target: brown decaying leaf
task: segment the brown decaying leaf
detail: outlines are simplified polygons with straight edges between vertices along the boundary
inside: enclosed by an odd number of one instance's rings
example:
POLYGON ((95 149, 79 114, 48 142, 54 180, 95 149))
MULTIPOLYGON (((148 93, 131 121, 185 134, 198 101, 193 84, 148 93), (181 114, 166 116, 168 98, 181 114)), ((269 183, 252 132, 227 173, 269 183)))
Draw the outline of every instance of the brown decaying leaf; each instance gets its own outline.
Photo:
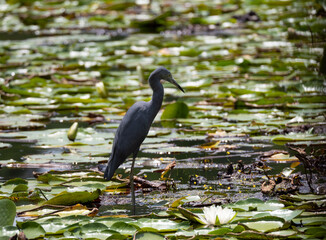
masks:
POLYGON ((174 161, 172 162, 166 166, 164 170, 161 174, 161 175, 160 179, 163 180, 165 175, 176 166, 176 161, 174 161))

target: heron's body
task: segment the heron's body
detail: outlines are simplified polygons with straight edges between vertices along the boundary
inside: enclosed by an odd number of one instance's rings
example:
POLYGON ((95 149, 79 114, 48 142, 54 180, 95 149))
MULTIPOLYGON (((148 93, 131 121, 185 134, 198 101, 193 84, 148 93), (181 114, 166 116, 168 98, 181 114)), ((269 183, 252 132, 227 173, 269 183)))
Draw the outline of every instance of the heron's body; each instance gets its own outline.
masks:
POLYGON ((163 101, 164 93, 164 89, 160 81, 161 79, 155 74, 158 69, 150 75, 149 79, 149 83, 153 91, 152 99, 148 102, 141 101, 136 103, 131 107, 129 109, 123 118, 116 132, 111 155, 104 175, 105 179, 110 180, 118 167, 125 161, 127 157, 131 155, 137 156, 140 146, 146 137, 153 121, 161 107, 163 101))
POLYGON ((135 159, 138 153, 140 146, 146 137, 153 121, 160 109, 163 101, 164 93, 164 89, 161 83, 161 80, 165 80, 177 86, 180 90, 184 92, 182 88, 177 84, 168 70, 162 67, 159 67, 150 74, 149 83, 153 91, 152 99, 148 102, 141 101, 134 104, 127 112, 123 118, 116 132, 111 155, 104 173, 104 179, 110 180, 113 176, 117 168, 133 153, 133 160, 130 175, 130 182, 132 195, 133 209, 133 213, 135 213, 135 197, 133 181, 133 170, 135 159))
POLYGON ((150 102, 137 102, 128 110, 125 116, 121 122, 116 132, 111 155, 105 173, 105 179, 110 180, 116 170, 126 159, 126 158, 132 154, 136 156, 141 145, 148 133, 151 125, 158 111, 156 112, 155 116, 148 117, 148 111, 150 106, 150 102))

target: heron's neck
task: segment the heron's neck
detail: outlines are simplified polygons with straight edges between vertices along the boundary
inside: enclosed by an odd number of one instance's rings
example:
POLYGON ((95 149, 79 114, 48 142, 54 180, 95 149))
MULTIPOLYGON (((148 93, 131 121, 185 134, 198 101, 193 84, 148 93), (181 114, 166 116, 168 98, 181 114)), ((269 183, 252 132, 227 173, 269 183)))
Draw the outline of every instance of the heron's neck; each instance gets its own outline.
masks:
POLYGON ((154 119, 156 115, 160 109, 163 101, 164 94, 164 90, 163 86, 159 80, 150 81, 152 80, 150 79, 149 78, 150 85, 153 91, 152 99, 151 99, 150 103, 153 115, 154 115, 153 117, 154 119))

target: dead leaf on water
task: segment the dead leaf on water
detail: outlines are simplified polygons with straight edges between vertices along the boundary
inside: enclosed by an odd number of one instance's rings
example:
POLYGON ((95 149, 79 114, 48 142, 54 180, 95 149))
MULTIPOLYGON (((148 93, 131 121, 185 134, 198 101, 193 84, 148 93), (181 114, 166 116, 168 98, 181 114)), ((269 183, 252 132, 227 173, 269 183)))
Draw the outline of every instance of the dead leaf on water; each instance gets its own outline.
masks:
POLYGON ((270 157, 269 160, 274 161, 299 161, 297 160, 299 159, 294 156, 290 157, 290 155, 289 154, 277 153, 279 154, 275 154, 270 157))
POLYGON ((221 141, 215 141, 213 142, 205 143, 199 146, 200 148, 205 149, 213 149, 217 148, 221 141))

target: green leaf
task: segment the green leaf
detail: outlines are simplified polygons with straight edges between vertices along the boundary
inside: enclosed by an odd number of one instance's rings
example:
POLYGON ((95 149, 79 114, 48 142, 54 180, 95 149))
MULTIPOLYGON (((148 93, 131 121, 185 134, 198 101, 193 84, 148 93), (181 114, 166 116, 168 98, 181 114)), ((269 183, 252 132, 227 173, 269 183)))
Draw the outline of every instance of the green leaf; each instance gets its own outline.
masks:
MULTIPOLYGON (((114 223, 119 222, 121 222, 122 220, 121 218, 111 217, 102 217, 97 219, 96 218, 96 222, 102 223, 106 225, 107 227, 111 227, 114 223)), ((123 222, 127 223, 134 222, 134 220, 130 218, 124 218, 123 217, 123 222)))
POLYGON ((268 236, 271 236, 275 238, 287 238, 291 236, 294 236, 298 234, 299 233, 293 230, 281 230, 279 231, 275 231, 268 233, 268 236))
POLYGON ((8 199, 0 199, 0 227, 5 226, 13 225, 14 220, 16 215, 16 206, 14 202, 8 199))
POLYGON ((234 233, 240 233, 246 229, 241 225, 237 225, 232 231, 234 233))
POLYGON ((261 232, 251 231, 252 230, 247 230, 240 233, 229 233, 226 235, 236 236, 238 240, 239 239, 253 239, 266 240, 270 240, 271 238, 270 236, 266 236, 266 234, 261 232))
POLYGON ((42 226, 38 223, 37 222, 29 221, 30 222, 26 222, 22 223, 21 227, 25 235, 28 239, 33 239, 41 237, 43 237, 45 234, 46 233, 42 226))
POLYGON ((216 235, 224 235, 230 232, 232 232, 232 231, 231 229, 226 227, 223 227, 216 230, 212 230, 214 231, 209 232, 209 234, 216 235))
POLYGON ((167 105, 161 117, 161 120, 173 119, 180 118, 187 118, 189 111, 188 105, 183 102, 179 101, 172 104, 167 105))
POLYGON ((289 142, 308 141, 321 141, 326 139, 326 137, 322 135, 318 135, 306 133, 291 133, 293 134, 282 135, 278 135, 273 137, 272 140, 274 143, 278 143, 283 144, 289 142))
POLYGON ((56 176, 50 173, 44 173, 46 174, 39 175, 37 178, 37 180, 42 182, 45 183, 49 184, 51 182, 62 182, 66 181, 62 178, 56 176))
POLYGON ((179 229, 185 229, 189 228, 189 226, 188 222, 177 222, 167 219, 159 219, 145 218, 141 218, 136 222, 132 223, 138 226, 143 230, 146 228, 147 229, 154 229, 160 232, 173 232, 178 230, 179 229))
POLYGON ((90 202, 98 198, 101 192, 99 189, 93 192, 84 191, 82 192, 69 192, 65 191, 60 193, 51 199, 43 203, 43 204, 62 205, 71 205, 79 203, 85 203, 90 202))
POLYGON ((163 240, 165 239, 164 236, 158 233, 152 232, 148 232, 140 231, 135 234, 133 239, 144 240, 163 240))
POLYGON ((55 221, 51 222, 47 221, 41 224, 43 228, 46 232, 48 234, 61 234, 65 232, 66 230, 71 228, 79 226, 77 225, 79 224, 72 225, 68 225, 60 222, 56 222, 54 218, 53 220, 55 221))
POLYGON ((322 195, 308 194, 297 194, 295 195, 281 195, 280 198, 286 200, 295 201, 293 202, 310 201, 316 201, 324 199, 326 199, 326 195, 322 195))
POLYGON ((312 213, 314 215, 307 217, 300 217, 293 219, 293 222, 297 224, 304 224, 306 226, 315 226, 323 224, 326 222, 326 216, 319 216, 312 213))
POLYGON ((285 220, 286 221, 290 221, 301 214, 304 211, 302 210, 294 210, 294 211, 287 209, 278 209, 280 210, 269 211, 271 212, 266 212, 254 215, 252 218, 253 219, 257 219, 266 216, 273 216, 281 218, 285 220))
POLYGON ((284 223, 280 221, 271 221, 262 220, 258 221, 249 222, 241 223, 243 224, 249 228, 253 230, 263 232, 267 232, 277 230, 283 227, 284 223))
POLYGON ((242 200, 241 200, 235 203, 224 205, 227 207, 231 207, 231 208, 240 210, 245 211, 254 211, 252 210, 260 211, 275 210, 280 209, 284 207, 284 204, 283 204, 278 201, 274 200, 270 200, 265 202, 259 199, 253 198, 248 198, 250 199, 242 200))
POLYGON ((309 227, 306 231, 305 229, 305 234, 308 235, 313 236, 311 237, 323 239, 326 234, 326 227, 324 226, 320 226, 322 227, 309 227))
POLYGON ((201 198, 197 195, 193 196, 185 196, 178 199, 174 201, 171 205, 172 208, 175 208, 184 204, 185 203, 195 201, 199 201, 200 199, 201 198))
POLYGON ((11 179, 5 182, 3 185, 15 185, 24 184, 28 184, 28 181, 21 178, 13 178, 15 179, 11 179))
POLYGON ((6 240, 15 235, 19 233, 19 231, 17 227, 13 226, 3 226, 5 227, 0 227, 0 239, 3 240, 1 239, 6 239, 6 240))
POLYGON ((186 209, 179 206, 178 209, 181 214, 190 221, 193 222, 199 222, 197 223, 206 224, 202 222, 197 215, 186 209))
POLYGON ((96 222, 92 223, 89 223, 82 226, 81 229, 84 232, 99 232, 103 230, 108 230, 108 227, 104 224, 96 222))
POLYGON ((182 84, 182 87, 188 90, 192 90, 190 89, 196 90, 200 90, 202 88, 207 87, 211 85, 212 85, 213 81, 213 79, 203 79, 195 81, 190 81, 182 84))
POLYGON ((117 222, 113 224, 110 229, 118 232, 123 235, 134 235, 135 233, 138 229, 138 227, 136 227, 133 225, 123 222, 117 222))
POLYGON ((115 234, 114 232, 110 237, 106 238, 106 240, 112 239, 113 240, 123 240, 128 239, 125 235, 121 235, 120 233, 115 234))
POLYGON ((105 225, 101 223, 95 222, 91 223, 88 223, 84 225, 79 228, 73 230, 74 234, 76 237, 80 237, 84 239, 87 238, 106 239, 113 236, 120 236, 119 232, 113 230, 109 230, 109 228, 105 225))
POLYGON ((13 194, 15 192, 26 192, 28 190, 28 186, 25 184, 21 184, 17 185, 13 190, 13 194))

